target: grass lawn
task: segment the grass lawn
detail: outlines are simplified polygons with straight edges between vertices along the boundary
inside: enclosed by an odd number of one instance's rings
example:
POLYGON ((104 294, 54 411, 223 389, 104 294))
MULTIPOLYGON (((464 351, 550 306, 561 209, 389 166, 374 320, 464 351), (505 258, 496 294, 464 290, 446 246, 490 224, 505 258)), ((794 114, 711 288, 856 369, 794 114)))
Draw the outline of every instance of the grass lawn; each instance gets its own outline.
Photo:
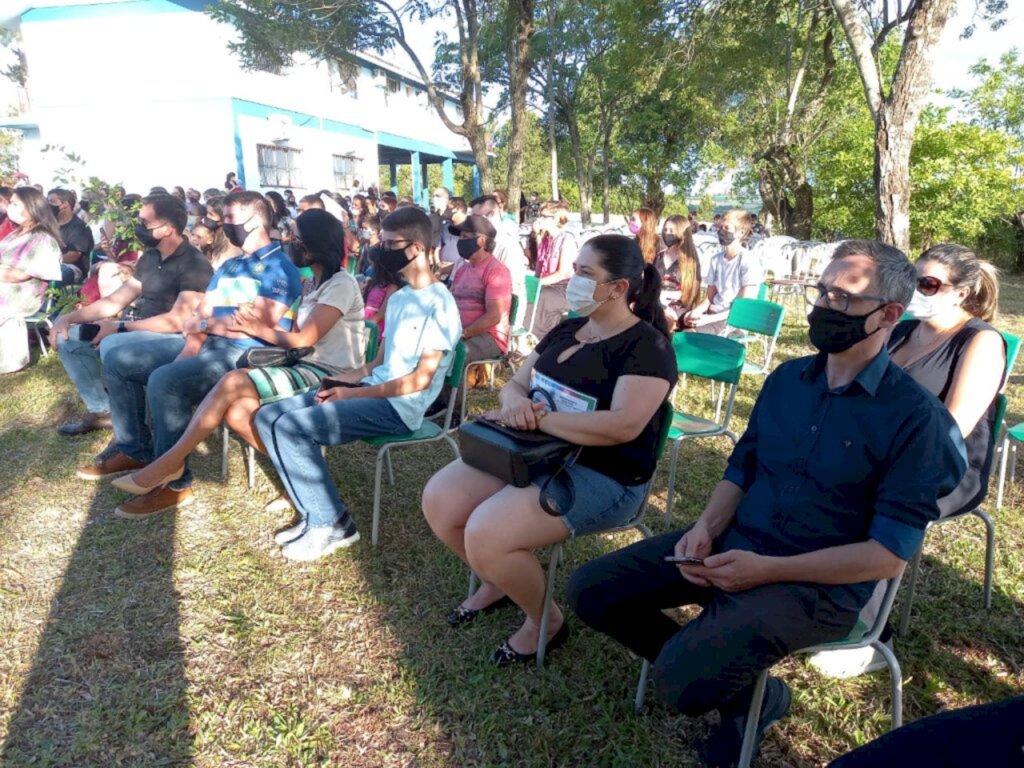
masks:
MULTIPOLYGON (((295 565, 279 557, 271 536, 289 517, 260 511, 276 493, 268 463, 262 462, 255 489, 247 489, 241 451, 233 444, 229 480, 220 482, 220 437, 211 438, 196 458, 196 501, 181 513, 139 523, 114 519, 113 507, 126 497, 108 484, 77 481, 74 470, 105 446, 108 434, 62 439, 54 429, 82 408, 57 359, 52 355, 20 373, 2 377, 0 408, 0 767, 18 766, 697 766, 693 743, 706 733, 712 718, 689 719, 652 704, 638 717, 631 708, 640 663, 619 647, 576 623, 573 638, 543 669, 493 669, 485 659, 520 619, 501 611, 455 633, 443 618, 465 596, 467 572, 431 535, 419 510, 419 492, 429 475, 451 458, 445 444, 396 453, 396 487, 385 489, 381 545, 369 546, 374 453, 363 445, 331 450, 331 470, 366 537, 354 548, 312 565, 295 565)), ((997 520, 995 592, 992 610, 982 609, 983 529, 975 518, 943 527, 929 536, 910 634, 895 641, 905 678, 905 717, 909 721, 933 712, 1024 693, 1024 526, 1020 488, 1012 488, 997 520)), ((888 729, 889 685, 885 672, 842 683, 819 676, 800 659, 776 668, 794 689, 793 713, 765 738, 761 766, 817 766, 888 729)), ((695 519, 725 463, 727 443, 723 439, 684 447, 674 520, 678 524, 695 519)), ((568 545, 558 589, 575 565, 636 539, 630 534, 586 538, 568 545)), ((1024 280, 1006 280, 1000 328, 1024 335, 1024 280)), ((777 360, 809 352, 803 320, 787 319, 777 360)), ((734 429, 742 430, 761 381, 750 377, 741 386, 734 429)), ((665 472, 660 472, 649 519, 656 532, 664 529, 665 472)), ((1009 423, 1024 421, 1020 376, 1012 377, 1009 423)), ((494 395, 482 390, 471 395, 470 406, 480 408, 494 395)), ((695 400, 709 388, 691 384, 685 397, 695 400)))

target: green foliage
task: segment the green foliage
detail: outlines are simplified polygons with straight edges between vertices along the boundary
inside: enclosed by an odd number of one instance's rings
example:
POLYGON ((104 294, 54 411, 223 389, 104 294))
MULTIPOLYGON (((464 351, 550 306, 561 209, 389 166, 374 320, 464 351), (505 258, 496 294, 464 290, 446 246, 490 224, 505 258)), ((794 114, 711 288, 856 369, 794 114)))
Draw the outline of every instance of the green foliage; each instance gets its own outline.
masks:
POLYGON ((1024 202, 1015 188, 1014 166, 1015 142, 1004 132, 976 125, 948 121, 949 111, 930 108, 924 112, 916 133, 911 163, 913 194, 911 201, 911 240, 914 247, 922 250, 934 243, 952 241, 974 245, 986 231, 986 223, 1024 202))
POLYGON ((713 219, 716 205, 714 200, 709 193, 705 192, 701 198, 697 209, 698 219, 702 221, 710 221, 713 219))
POLYGON ((21 136, 19 132, 0 129, 0 183, 7 185, 13 185, 13 174, 18 170, 18 162, 21 145, 21 136))
MULTIPOLYGON (((538 116, 533 112, 528 112, 525 116, 526 126, 524 141, 524 160, 522 180, 522 189, 528 193, 535 190, 543 199, 550 195, 550 175, 551 157, 545 130, 538 116)), ((507 177, 509 146, 510 123, 506 122, 495 131, 494 136, 495 156, 493 162, 494 177, 500 181, 507 177)))
POLYGON ((115 238, 125 241, 129 250, 138 250, 142 247, 135 233, 135 225, 141 205, 138 201, 126 205, 118 188, 123 185, 108 183, 96 177, 90 177, 83 187, 81 197, 91 203, 85 219, 90 222, 110 221, 114 228, 115 238))
POLYGON ((73 189, 78 187, 80 182, 80 174, 84 166, 84 158, 69 150, 63 145, 57 145, 45 144, 40 151, 44 154, 54 153, 60 156, 58 162, 62 164, 54 170, 53 182, 59 186, 73 189))

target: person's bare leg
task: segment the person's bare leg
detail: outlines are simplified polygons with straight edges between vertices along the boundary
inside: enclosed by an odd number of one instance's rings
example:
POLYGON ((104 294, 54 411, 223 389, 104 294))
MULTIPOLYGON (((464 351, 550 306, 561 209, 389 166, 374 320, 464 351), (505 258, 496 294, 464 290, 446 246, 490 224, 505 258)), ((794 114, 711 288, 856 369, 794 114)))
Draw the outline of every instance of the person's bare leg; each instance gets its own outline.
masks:
MULTIPOLYGON (((561 520, 544 512, 540 505, 538 488, 534 486, 523 488, 508 486, 476 507, 465 527, 465 545, 469 563, 477 574, 513 600, 527 615, 526 621, 508 640, 515 652, 526 654, 535 653, 538 645, 546 584, 545 573, 533 550, 568 539, 569 531, 561 520)), ((548 629, 548 641, 556 634, 564 622, 563 615, 557 604, 552 603, 548 629)))
POLYGON ((225 414, 224 420, 231 430, 237 434, 249 444, 262 453, 267 453, 253 425, 253 419, 260 406, 259 400, 255 395, 255 389, 253 389, 253 396, 249 397, 244 396, 232 403, 225 414))
POLYGON ((228 372, 207 395, 200 404, 181 437, 171 449, 144 468, 132 474, 131 480, 141 486, 151 486, 184 465, 186 458, 198 444, 217 429, 229 407, 239 398, 256 398, 256 390, 244 369, 228 372))
MULTIPOLYGON (((436 536, 461 559, 468 564, 465 541, 465 527, 470 516, 479 505, 506 486, 502 481, 484 472, 468 466, 460 459, 449 464, 431 477, 424 489, 422 502, 425 518, 436 536)), ((484 608, 503 597, 504 593, 494 585, 483 580, 478 590, 462 603, 462 607, 477 610, 484 608)))

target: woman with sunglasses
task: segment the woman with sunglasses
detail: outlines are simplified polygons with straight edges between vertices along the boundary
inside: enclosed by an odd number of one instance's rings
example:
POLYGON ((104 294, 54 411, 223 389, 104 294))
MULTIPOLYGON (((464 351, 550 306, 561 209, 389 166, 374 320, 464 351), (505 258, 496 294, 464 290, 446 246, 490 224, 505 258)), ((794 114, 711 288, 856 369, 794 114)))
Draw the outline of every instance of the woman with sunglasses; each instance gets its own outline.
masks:
MULTIPOLYGON (((940 243, 924 252, 916 262, 917 286, 906 313, 911 317, 895 327, 887 344, 892 361, 904 369, 915 381, 942 401, 960 428, 967 449, 968 469, 954 492, 937 500, 941 518, 963 514, 977 507, 986 496, 994 446, 996 400, 1006 378, 1006 347, 1002 337, 990 323, 996 315, 998 299, 998 276, 995 268, 962 245, 940 243)), ((885 660, 870 648, 814 654, 811 664, 832 677, 848 677, 885 668, 885 660)), ((888 630, 882 636, 887 642, 888 630)))
MULTIPOLYGON (((313 347, 313 351, 296 364, 285 367, 241 368, 227 373, 208 394, 197 409, 183 435, 170 450, 142 469, 115 481, 117 487, 138 495, 144 494, 179 477, 183 471, 185 458, 224 421, 238 434, 256 448, 263 450, 253 425, 256 412, 262 406, 319 388, 322 378, 351 371, 364 365, 365 338, 363 297, 354 278, 342 269, 343 235, 340 222, 324 210, 310 209, 296 219, 305 263, 314 273, 314 289, 302 299, 296 314, 296 331, 284 331, 264 325, 253 312, 241 307, 232 319, 232 329, 283 348, 313 347)), ((287 500, 277 500, 274 509, 288 506, 287 500)))
POLYGON ((926 389, 943 401, 960 428, 967 447, 969 468, 961 483, 953 493, 939 500, 940 514, 945 517, 968 511, 981 502, 987 492, 987 480, 992 461, 996 398, 1003 385, 1006 373, 1006 349, 1003 339, 990 323, 996 315, 998 299, 998 279, 996 269, 962 245, 939 244, 925 251, 916 263, 918 278, 916 291, 906 313, 912 317, 895 328, 888 343, 891 358, 926 389))
MULTIPOLYGON (((491 661, 501 666, 534 660, 538 645, 545 591, 545 574, 532 550, 577 536, 623 526, 636 516, 654 471, 662 422, 661 407, 677 377, 676 363, 660 301, 660 277, 654 266, 645 263, 637 241, 621 235, 601 235, 582 245, 566 289, 568 305, 578 316, 554 326, 499 393, 500 408, 484 416, 517 429, 543 432, 584 447, 578 458, 553 475, 541 475, 528 487, 515 487, 458 459, 430 478, 423 492, 423 512, 435 535, 479 576, 483 585, 447 618, 453 629, 471 621, 481 613, 514 603, 526 613, 526 622, 492 654, 491 661), (552 413, 529 396, 534 388, 557 390, 561 406, 552 413), (549 481, 547 491, 565 512, 560 516, 549 515, 541 506, 540 487, 549 481)), ((553 650, 565 641, 569 629, 558 606, 552 604, 546 649, 553 650)))

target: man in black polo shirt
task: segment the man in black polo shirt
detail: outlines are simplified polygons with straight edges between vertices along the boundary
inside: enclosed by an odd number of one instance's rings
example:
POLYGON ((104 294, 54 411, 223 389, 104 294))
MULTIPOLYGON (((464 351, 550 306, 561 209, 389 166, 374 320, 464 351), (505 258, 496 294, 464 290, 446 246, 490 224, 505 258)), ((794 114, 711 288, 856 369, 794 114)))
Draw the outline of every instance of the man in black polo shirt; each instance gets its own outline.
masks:
MULTIPOLYGON (((161 365, 174 359, 183 346, 182 327, 201 301, 213 272, 208 260, 182 236, 188 215, 181 201, 166 194, 144 198, 135 232, 146 249, 137 263, 133 276, 111 295, 59 318, 50 333, 59 356, 89 412, 82 422, 62 425, 61 434, 76 435, 111 426, 111 400, 101 378, 101 359, 118 347, 145 341, 145 359, 137 358, 138 366, 161 365), (119 323, 105 319, 121 316, 119 323)), ((127 432, 132 432, 133 415, 125 414, 127 432)), ((112 373, 108 368, 106 379, 109 388, 112 373)), ((144 396, 139 394, 138 404, 144 403, 144 396)))
POLYGON ((94 246, 94 239, 90 229, 75 213, 77 198, 73 191, 60 188, 55 188, 48 193, 48 200, 60 227, 62 259, 62 281, 66 284, 75 284, 83 282, 84 275, 88 270, 88 262, 94 246))

